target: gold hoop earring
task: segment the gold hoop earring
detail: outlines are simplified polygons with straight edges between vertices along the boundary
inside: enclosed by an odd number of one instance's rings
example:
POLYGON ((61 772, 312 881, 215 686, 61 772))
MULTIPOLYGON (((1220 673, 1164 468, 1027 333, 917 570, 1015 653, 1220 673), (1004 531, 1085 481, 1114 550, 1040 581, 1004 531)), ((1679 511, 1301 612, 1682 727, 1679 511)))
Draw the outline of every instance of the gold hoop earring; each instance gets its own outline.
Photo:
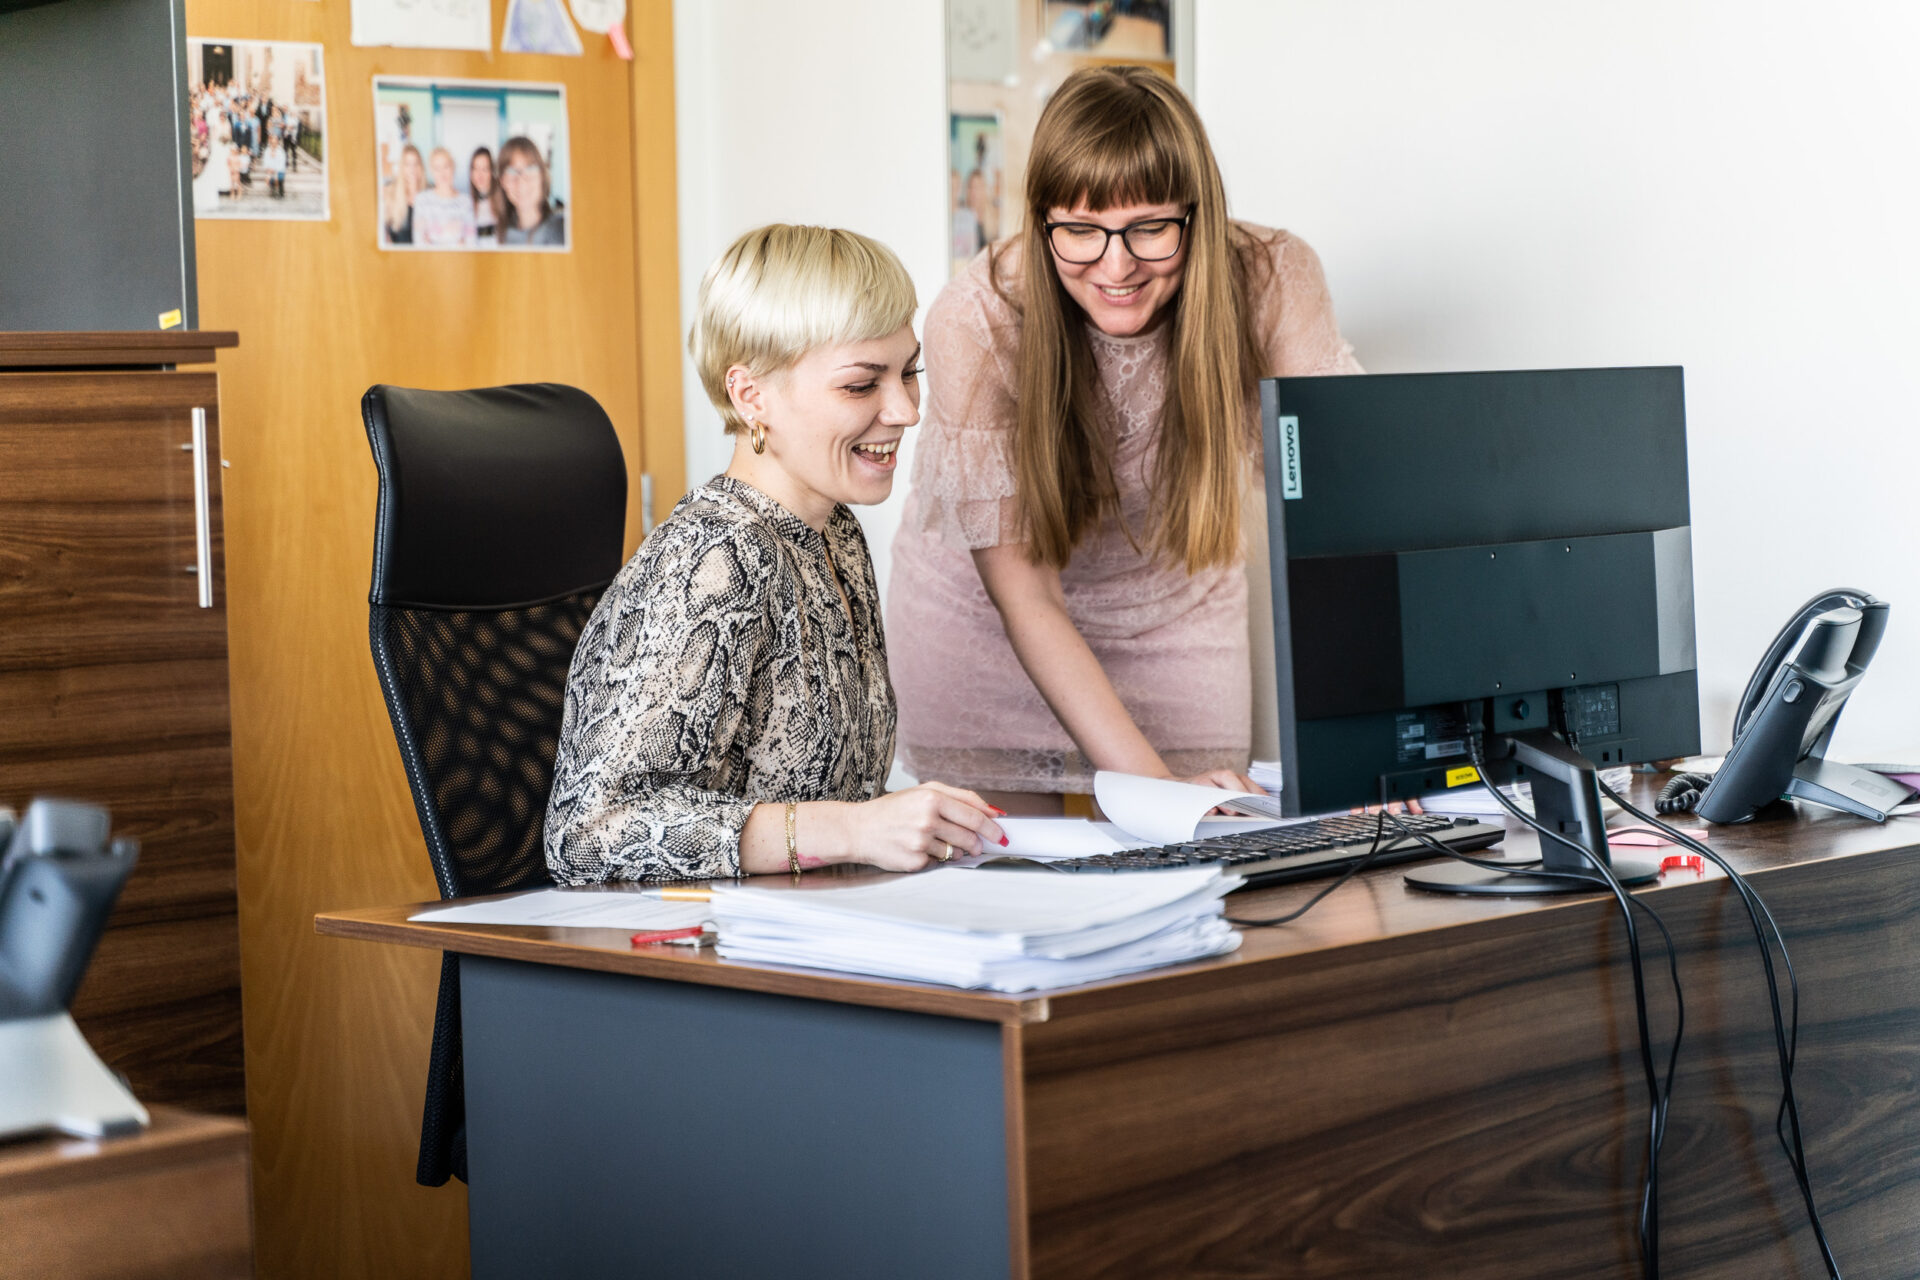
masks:
POLYGON ((750 446, 756 455, 763 454, 765 450, 766 440, 766 430, 763 424, 752 420, 747 422, 750 446))

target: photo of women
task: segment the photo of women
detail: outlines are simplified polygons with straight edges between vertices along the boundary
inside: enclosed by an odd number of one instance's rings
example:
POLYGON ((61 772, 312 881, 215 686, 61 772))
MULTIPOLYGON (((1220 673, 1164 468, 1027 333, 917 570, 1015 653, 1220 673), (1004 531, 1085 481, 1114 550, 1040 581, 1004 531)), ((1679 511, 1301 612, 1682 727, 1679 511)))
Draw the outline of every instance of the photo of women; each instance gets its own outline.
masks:
POLYGON ((385 249, 456 251, 567 251, 571 166, 564 86, 532 83, 378 77, 374 79, 377 174, 380 194, 379 243, 385 249))

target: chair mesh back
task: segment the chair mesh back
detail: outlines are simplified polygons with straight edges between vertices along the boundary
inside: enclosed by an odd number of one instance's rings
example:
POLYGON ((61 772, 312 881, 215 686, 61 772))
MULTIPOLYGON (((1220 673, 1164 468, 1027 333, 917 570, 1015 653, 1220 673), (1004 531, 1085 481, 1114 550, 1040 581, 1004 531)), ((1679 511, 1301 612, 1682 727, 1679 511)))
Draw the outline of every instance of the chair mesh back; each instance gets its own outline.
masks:
POLYGON ((509 891, 549 882, 541 842, 569 665, 579 636, 600 596, 597 589, 541 605, 497 612, 456 612, 375 606, 372 615, 372 644, 442 896, 447 898, 509 891))
MULTIPOLYGON (((370 615, 371 648, 438 885, 444 898, 504 892, 548 883, 542 833, 572 653, 597 601, 621 565, 627 476, 617 434, 602 408, 583 391, 550 383, 458 391, 372 386, 362 399, 362 413, 379 478, 370 615)), ((443 959, 423 1115, 418 1180, 429 1187, 467 1176, 458 955, 443 959)))

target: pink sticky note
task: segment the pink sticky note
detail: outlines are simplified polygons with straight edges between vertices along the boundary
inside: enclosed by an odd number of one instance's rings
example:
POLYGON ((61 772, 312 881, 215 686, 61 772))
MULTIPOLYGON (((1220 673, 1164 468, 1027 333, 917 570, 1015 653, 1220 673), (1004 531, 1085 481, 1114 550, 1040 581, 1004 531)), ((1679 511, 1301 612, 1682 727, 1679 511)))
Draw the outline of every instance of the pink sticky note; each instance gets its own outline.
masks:
POLYGON ((624 23, 616 23, 608 29, 608 36, 616 53, 621 59, 631 61, 633 57, 633 52, 624 29, 624 23))

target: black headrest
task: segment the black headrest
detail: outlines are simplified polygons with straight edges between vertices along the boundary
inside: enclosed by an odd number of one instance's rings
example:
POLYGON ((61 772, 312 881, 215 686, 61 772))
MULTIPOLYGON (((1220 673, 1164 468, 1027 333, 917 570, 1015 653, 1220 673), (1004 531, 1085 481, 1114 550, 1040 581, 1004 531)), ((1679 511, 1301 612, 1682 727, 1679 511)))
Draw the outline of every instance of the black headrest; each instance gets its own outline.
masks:
POLYGON ((606 585, 621 568, 627 480, 619 439, 607 415, 593 398, 578 389, 554 384, 530 384, 461 391, 431 391, 376 385, 363 396, 363 416, 380 477, 371 604, 465 610, 519 608, 606 585))

